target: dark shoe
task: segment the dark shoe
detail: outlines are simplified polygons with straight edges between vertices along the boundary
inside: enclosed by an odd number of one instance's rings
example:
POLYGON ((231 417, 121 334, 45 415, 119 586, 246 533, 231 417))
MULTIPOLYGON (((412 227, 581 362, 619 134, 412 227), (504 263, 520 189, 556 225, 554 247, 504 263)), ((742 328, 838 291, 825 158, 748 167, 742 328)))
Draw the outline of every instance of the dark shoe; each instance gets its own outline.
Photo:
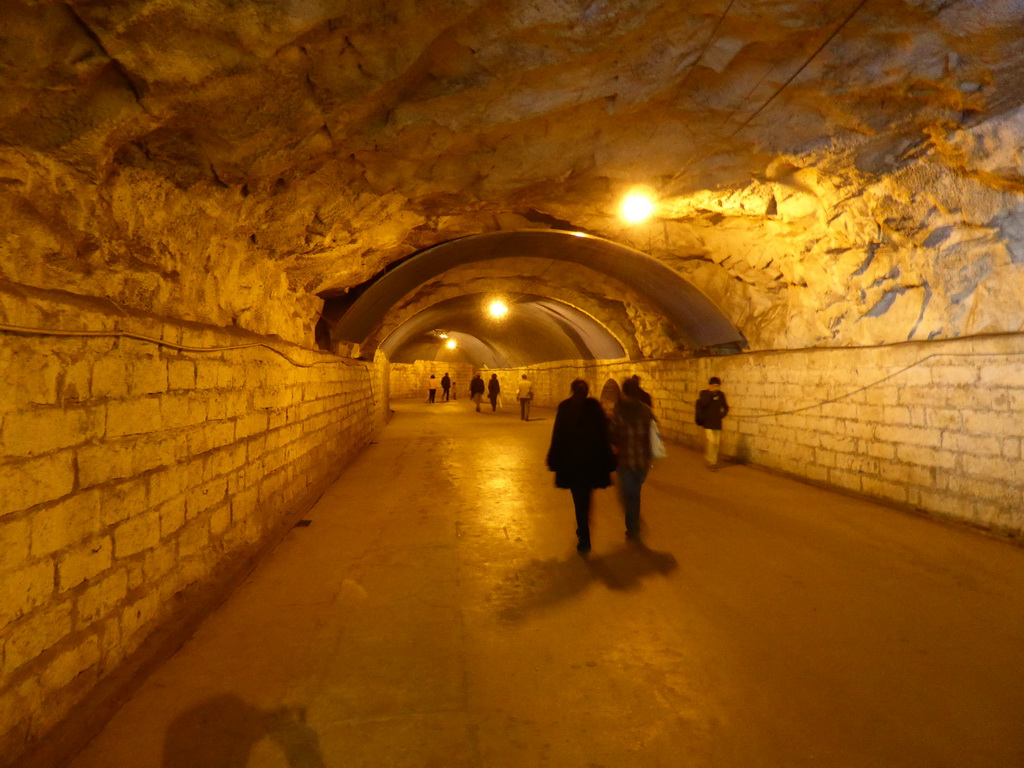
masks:
POLYGON ((577 546, 577 551, 582 554, 588 554, 591 550, 591 546, 589 542, 580 542, 577 546))
POLYGON ((625 535, 628 540, 637 541, 640 539, 640 531, 628 531, 627 529, 625 535))

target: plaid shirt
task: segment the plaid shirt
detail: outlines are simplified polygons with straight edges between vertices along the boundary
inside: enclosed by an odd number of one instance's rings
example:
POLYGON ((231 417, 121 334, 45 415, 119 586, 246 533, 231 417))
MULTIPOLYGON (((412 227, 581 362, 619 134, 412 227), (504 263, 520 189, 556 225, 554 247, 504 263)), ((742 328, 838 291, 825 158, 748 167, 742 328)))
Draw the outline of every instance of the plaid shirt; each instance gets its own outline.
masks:
POLYGON ((638 401, 630 399, 621 401, 616 404, 611 422, 610 435, 618 454, 618 468, 639 471, 647 469, 651 461, 650 444, 650 424, 655 419, 649 407, 638 401))

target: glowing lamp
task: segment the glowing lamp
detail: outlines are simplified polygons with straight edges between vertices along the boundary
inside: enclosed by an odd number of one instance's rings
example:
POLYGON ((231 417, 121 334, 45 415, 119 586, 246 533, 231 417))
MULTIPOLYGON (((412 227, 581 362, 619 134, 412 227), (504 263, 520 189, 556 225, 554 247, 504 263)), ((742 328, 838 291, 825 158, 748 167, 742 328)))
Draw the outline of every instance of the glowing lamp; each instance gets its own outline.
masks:
POLYGON ((445 347, 450 350, 455 350, 457 346, 457 342, 455 339, 451 338, 445 342, 445 347))
POLYGON ((493 300, 488 307, 488 312, 490 316, 496 319, 500 319, 506 316, 509 311, 508 305, 504 301, 498 300, 493 300))
POLYGON ((644 221, 652 215, 654 208, 654 202, 648 194, 639 191, 635 191, 628 194, 623 200, 620 207, 621 216, 629 223, 638 223, 644 221))

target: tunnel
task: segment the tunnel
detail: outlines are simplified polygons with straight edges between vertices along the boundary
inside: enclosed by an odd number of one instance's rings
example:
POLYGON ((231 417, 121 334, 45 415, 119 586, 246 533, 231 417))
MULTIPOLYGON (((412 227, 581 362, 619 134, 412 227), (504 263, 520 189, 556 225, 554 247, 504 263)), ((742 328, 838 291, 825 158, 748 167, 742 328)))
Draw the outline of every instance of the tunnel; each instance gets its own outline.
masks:
POLYGON ((573 0, 183 3, 4 0, 0 12, 0 652, 0 766, 409 765, 671 765, 837 765, 1015 766, 1024 754, 1020 712, 1024 509, 1024 54, 1020 0, 632 3, 573 0), (637 376, 669 454, 645 476, 642 543, 621 540, 620 484, 595 492, 595 550, 583 558, 574 549, 571 502, 544 465, 559 407, 580 380, 609 416, 630 398, 637 376), (719 431, 697 423, 698 403, 716 378, 730 406, 719 431), (469 386, 477 375, 502 391, 474 408, 469 386), (717 462, 702 460, 709 439, 720 440, 717 462), (447 376, 451 398, 427 394, 447 376), (517 394, 528 381, 530 416, 517 394))

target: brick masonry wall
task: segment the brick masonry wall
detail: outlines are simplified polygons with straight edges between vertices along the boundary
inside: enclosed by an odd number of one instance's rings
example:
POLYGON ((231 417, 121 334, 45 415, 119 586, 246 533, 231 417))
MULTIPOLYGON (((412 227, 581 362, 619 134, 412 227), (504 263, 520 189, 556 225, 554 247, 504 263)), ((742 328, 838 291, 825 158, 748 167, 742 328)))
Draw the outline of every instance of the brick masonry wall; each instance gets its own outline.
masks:
POLYGON ((438 397, 440 397, 440 380, 446 371, 455 384, 457 398, 469 398, 469 384, 475 368, 470 363, 458 363, 430 361, 418 361, 412 364, 396 363, 390 364, 390 393, 393 398, 418 398, 427 399, 427 380, 431 374, 435 375, 438 382, 438 397))
MULTIPOLYGON (((555 363, 529 368, 537 404, 553 406, 568 396, 571 379, 584 378, 596 397, 609 379, 619 382, 634 372, 642 376, 642 386, 652 394, 665 438, 696 448, 703 443, 703 431, 692 422, 696 396, 711 376, 720 376, 732 410, 723 427, 722 455, 783 472, 799 478, 884 500, 1016 538, 1024 537, 1024 335, 1011 335, 854 349, 826 349, 607 365, 584 362, 555 363)), ((503 372, 502 379, 515 380, 520 370, 503 372)))
MULTIPOLYGON (((0 334, 0 553, 0 765, 6 765, 47 732, 178 610, 178 596, 212 583, 286 529, 298 512, 322 491, 383 424, 387 413, 387 364, 350 361, 277 342, 272 343, 303 365, 295 365, 262 346, 214 353, 180 352, 132 339, 55 337, 0 334)), ((0 303, 6 324, 72 328, 118 329, 203 348, 253 342, 251 337, 38 299, 19 302, 5 294, 0 303)))

